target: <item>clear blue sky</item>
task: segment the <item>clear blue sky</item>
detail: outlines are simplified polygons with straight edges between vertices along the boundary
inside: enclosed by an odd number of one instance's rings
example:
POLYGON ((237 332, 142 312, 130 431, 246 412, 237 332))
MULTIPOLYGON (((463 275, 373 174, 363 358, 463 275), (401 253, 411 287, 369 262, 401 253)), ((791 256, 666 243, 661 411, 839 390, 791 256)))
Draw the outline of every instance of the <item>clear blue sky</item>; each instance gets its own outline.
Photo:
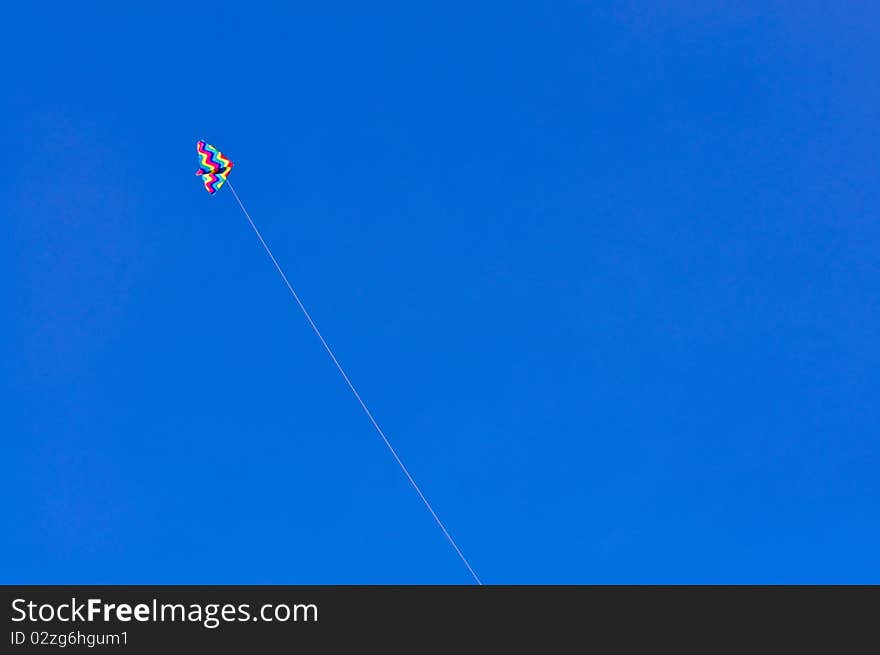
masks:
POLYGON ((6 8, 1 28, 0 302, 0 582, 54 583, 468 583, 471 579, 338 376, 226 189, 210 198, 194 176, 196 139, 207 138, 237 162, 232 181, 314 317, 419 483, 486 583, 880 583, 880 237, 878 169, 880 70, 876 2, 633 2, 123 3, 20 3, 6 8))

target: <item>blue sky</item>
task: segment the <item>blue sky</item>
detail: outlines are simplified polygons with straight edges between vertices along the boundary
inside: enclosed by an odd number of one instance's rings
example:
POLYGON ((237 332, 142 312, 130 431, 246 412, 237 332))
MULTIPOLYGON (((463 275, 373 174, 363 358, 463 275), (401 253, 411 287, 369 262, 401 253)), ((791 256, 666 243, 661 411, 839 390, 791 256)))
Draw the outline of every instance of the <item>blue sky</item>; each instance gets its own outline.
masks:
POLYGON ((0 216, 0 348, 0 580, 9 583, 469 583, 470 577, 368 423, 284 288, 227 189, 210 198, 194 176, 196 139, 207 138, 237 162, 231 179, 313 316, 399 452, 485 583, 880 583, 880 354, 878 9, 874 3, 722 2, 218 3, 56 3, 8 8, 0 31, 5 80, 0 91, 0 216))

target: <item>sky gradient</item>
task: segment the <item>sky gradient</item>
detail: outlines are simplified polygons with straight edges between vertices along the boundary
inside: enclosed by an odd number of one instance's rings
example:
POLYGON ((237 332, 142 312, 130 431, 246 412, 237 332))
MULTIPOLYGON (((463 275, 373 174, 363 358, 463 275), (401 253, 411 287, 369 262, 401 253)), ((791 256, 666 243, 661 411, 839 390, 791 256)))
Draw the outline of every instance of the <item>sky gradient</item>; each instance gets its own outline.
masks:
POLYGON ((0 583, 469 583, 469 575, 373 430, 290 297, 227 189, 210 198, 196 177, 195 141, 204 137, 235 161, 232 182, 296 289, 400 455, 485 583, 880 583, 880 305, 878 153, 880 90, 880 10, 875 3, 753 2, 525 2, 229 3, 43 3, 7 8, 0 34, 4 83, 0 89, 0 208, 6 237, 0 240, 0 583))

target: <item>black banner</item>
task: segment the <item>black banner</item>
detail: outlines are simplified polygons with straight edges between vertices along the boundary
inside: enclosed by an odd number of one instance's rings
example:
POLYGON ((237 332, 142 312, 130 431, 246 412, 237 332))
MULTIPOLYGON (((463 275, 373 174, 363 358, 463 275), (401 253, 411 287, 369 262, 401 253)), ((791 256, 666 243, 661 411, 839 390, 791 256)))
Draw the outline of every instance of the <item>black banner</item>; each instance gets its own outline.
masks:
POLYGON ((714 647, 734 643, 761 647, 773 639, 789 642, 794 638, 824 635, 837 639, 863 634, 873 642, 880 598, 880 587, 486 586, 7 586, 2 588, 6 627, 3 652, 45 652, 57 649, 106 650, 155 653, 200 652, 222 653, 283 652, 308 649, 312 652, 392 651, 431 652, 446 644, 468 652, 475 644, 519 649, 528 645, 542 652, 582 650, 601 644, 668 647, 690 641, 714 647))

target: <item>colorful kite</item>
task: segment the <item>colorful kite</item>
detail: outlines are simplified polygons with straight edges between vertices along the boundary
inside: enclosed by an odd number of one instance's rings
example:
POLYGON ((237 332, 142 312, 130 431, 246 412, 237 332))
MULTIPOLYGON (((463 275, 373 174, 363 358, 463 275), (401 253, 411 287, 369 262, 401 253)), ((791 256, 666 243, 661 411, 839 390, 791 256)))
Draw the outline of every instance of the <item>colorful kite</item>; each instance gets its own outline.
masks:
POLYGON ((195 174, 202 177, 203 182, 208 193, 212 195, 217 192, 226 180, 233 166, 233 162, 214 147, 201 139, 197 144, 197 150, 199 158, 200 166, 195 174))
MULTIPOLYGON (((408 470, 358 392, 291 284, 283 270, 236 192, 234 186, 230 181, 229 189, 257 237, 274 265, 282 280, 341 375, 378 434, 384 442, 408 480, 477 584, 483 584, 408 470)), ((207 192, 213 195, 224 184, 233 165, 232 161, 220 153, 217 149, 203 141, 198 141, 197 149, 200 161, 200 167, 196 174, 202 176, 207 192)))

